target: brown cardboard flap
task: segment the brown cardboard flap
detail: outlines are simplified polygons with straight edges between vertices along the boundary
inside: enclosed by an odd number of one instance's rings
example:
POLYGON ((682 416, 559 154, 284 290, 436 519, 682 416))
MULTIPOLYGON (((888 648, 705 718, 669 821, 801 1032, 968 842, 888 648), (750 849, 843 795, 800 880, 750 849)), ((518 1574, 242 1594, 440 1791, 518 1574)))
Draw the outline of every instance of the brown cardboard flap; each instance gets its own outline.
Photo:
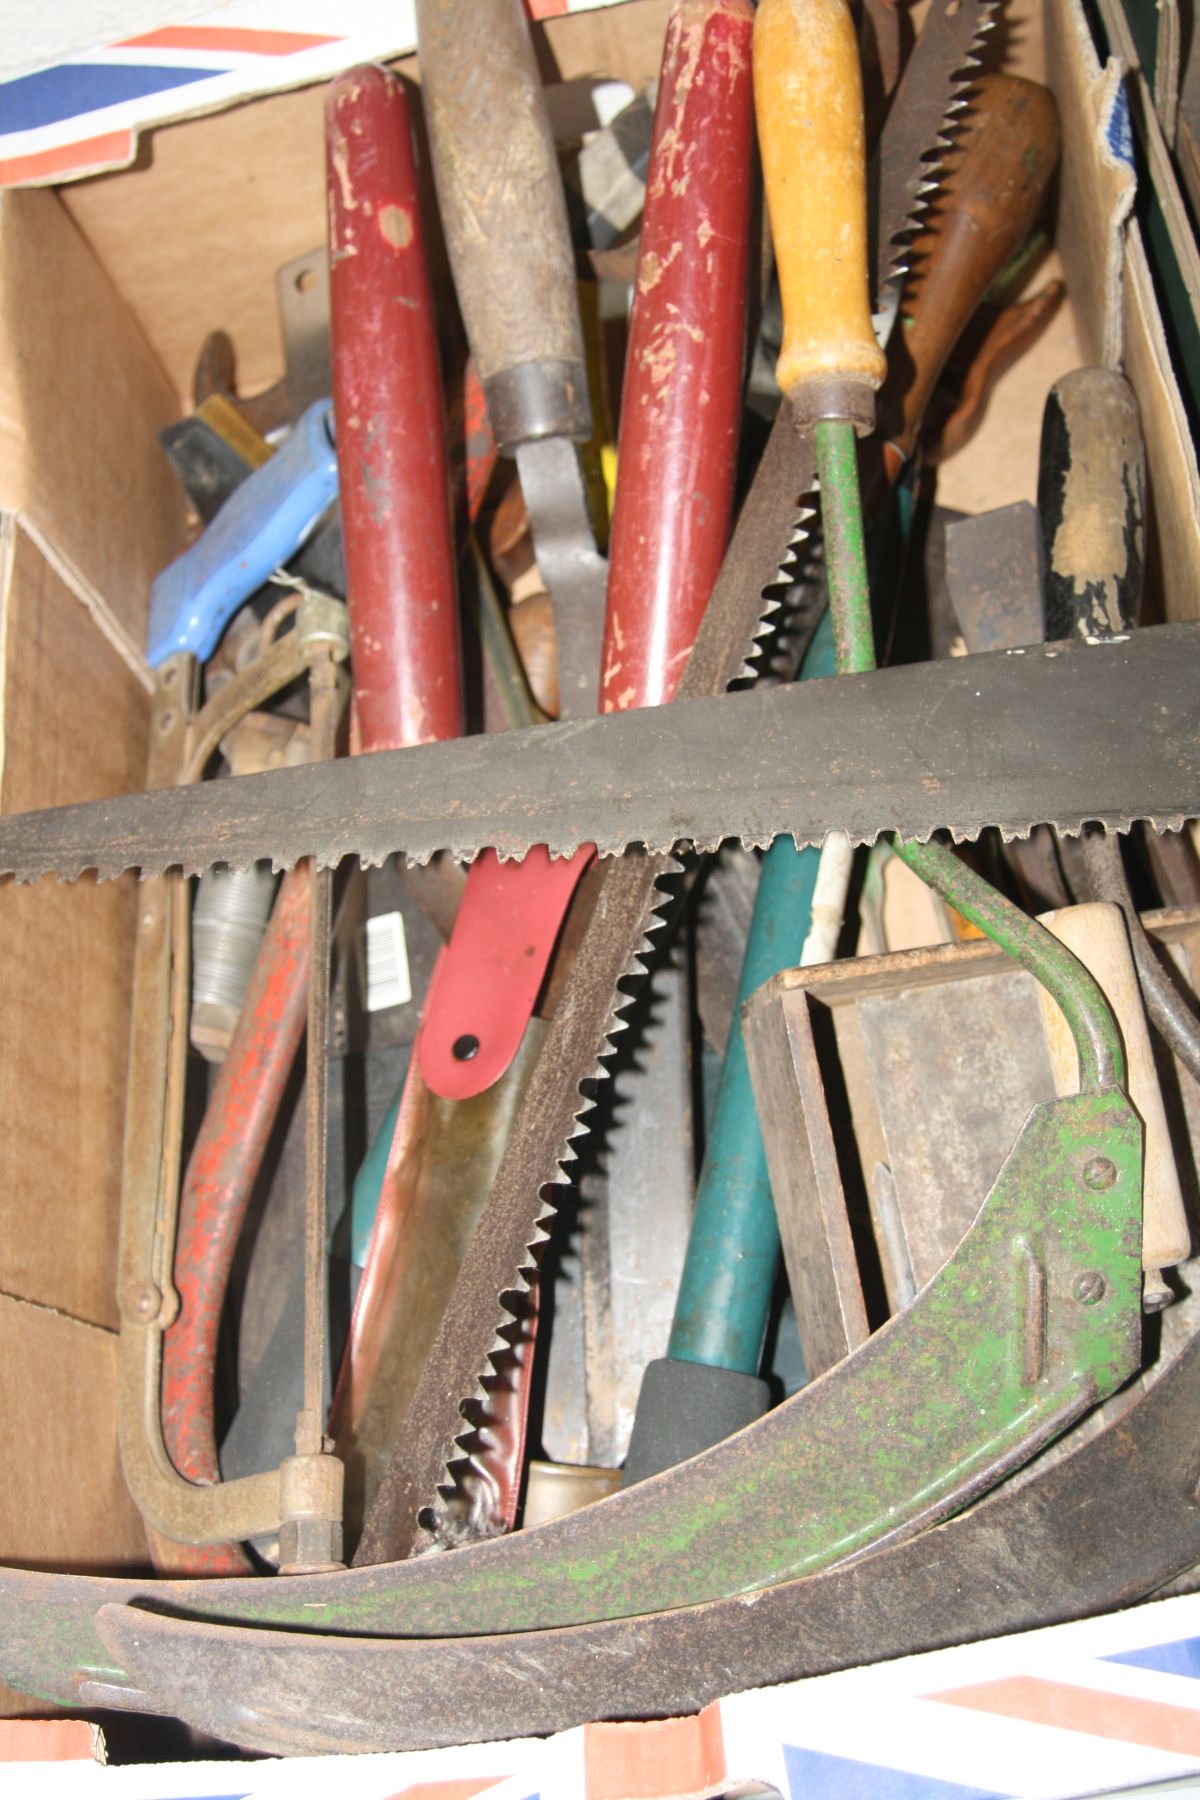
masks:
MULTIPOLYGON (((0 1290, 100 1324, 115 1325, 115 1259, 136 878, 101 885, 85 880, 72 887, 45 880, 32 887, 0 886, 0 1118, 0 1290)), ((9 518, 0 520, 2 644, 0 810, 8 812, 84 800, 135 789, 143 785, 148 697, 94 622, 26 534, 9 518)))
MULTIPOLYGON (((63 192, 63 202, 127 301, 180 397, 190 397, 195 360, 204 336, 218 327, 229 332, 236 348, 239 392, 254 394, 282 377, 284 364, 275 300, 275 270, 325 241, 324 83, 302 90, 264 97, 221 114, 179 123, 145 135, 136 168, 74 184, 63 192)), ((535 32, 546 78, 609 74, 639 87, 658 75, 670 0, 629 0, 612 10, 553 19, 535 32)), ((415 57, 391 65, 412 80, 419 76, 415 57)), ((432 245, 437 276, 441 256, 432 245)))
POLYGON ((4 1369, 3 1404, 0 1408, 0 1452, 6 1476, 0 1486, 0 1563, 98 1573, 148 1566, 144 1529, 124 1486, 117 1443, 116 1414, 116 1335, 0 1294, 0 1368, 4 1369))
POLYGON ((178 413, 174 394, 124 302, 72 224, 57 196, 47 190, 0 194, 0 507, 27 515, 70 566, 78 572, 112 635, 135 664, 142 653, 150 580, 183 547, 186 519, 183 498, 154 434, 178 413))

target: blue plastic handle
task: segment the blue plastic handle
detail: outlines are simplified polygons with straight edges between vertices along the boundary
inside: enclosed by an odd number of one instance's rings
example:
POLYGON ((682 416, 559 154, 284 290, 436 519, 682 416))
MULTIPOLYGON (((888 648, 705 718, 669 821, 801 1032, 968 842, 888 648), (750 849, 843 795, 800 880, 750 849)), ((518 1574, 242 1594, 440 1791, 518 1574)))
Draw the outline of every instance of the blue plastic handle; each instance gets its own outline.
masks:
POLYGON ((294 556, 339 491, 331 401, 324 398, 308 408, 272 457, 245 480, 228 499, 199 539, 156 578, 151 589, 147 657, 152 668, 179 651, 189 651, 202 661, 211 656, 235 611, 266 582, 274 570, 294 556))

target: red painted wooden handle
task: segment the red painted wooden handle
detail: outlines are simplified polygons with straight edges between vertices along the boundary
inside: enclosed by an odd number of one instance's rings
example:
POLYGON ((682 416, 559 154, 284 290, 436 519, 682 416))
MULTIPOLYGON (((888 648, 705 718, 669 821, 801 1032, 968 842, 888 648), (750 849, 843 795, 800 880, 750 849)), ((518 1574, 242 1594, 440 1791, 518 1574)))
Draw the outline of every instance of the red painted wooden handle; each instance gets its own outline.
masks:
POLYGON ((363 749, 375 750, 452 737, 462 731, 459 628, 441 380, 431 292, 418 206, 418 189, 407 100, 400 80, 382 68, 366 65, 349 70, 332 84, 326 106, 333 387, 355 699, 363 749))
POLYGON ((663 703, 672 697, 722 561, 729 535, 741 401, 750 220, 753 118, 751 68, 753 8, 747 0, 677 0, 669 22, 655 119, 621 413, 617 488, 612 533, 601 703, 604 712, 663 703))

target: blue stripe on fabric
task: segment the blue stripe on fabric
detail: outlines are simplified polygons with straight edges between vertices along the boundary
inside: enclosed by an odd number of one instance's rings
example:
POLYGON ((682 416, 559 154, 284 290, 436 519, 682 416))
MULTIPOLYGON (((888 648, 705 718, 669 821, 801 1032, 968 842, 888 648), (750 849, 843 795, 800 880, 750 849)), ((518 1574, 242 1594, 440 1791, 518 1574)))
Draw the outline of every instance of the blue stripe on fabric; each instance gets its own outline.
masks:
POLYGON ((166 91, 229 72, 220 68, 182 68, 138 64, 63 64, 0 84, 0 131, 7 133, 32 130, 91 113, 112 105, 166 91))
POLYGON ((969 1786, 812 1750, 784 1745, 783 1750, 791 1800, 1006 1800, 1009 1791, 969 1786))
POLYGON ((1123 87, 1118 86, 1114 93, 1111 109, 1104 127, 1104 133, 1110 152, 1117 161, 1129 168, 1134 168, 1133 132, 1128 97, 1123 87))
POLYGON ((1200 1638, 1192 1638, 1170 1643, 1151 1646, 1105 1657, 1101 1660, 1137 1667, 1156 1672, 1200 1680, 1200 1638))

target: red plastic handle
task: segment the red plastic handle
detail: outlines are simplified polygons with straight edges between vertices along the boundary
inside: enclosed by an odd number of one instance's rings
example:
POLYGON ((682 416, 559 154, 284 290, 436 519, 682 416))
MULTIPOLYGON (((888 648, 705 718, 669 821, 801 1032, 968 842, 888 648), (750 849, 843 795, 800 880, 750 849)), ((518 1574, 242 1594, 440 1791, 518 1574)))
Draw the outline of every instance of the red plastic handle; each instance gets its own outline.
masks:
POLYGON ((672 698, 724 556, 730 528, 741 404, 750 223, 753 120, 751 64, 753 9, 748 0, 677 0, 668 25, 653 135, 622 403, 601 692, 602 711, 660 704, 672 698))
POLYGON ((463 721, 456 580, 441 378, 432 298, 418 205, 418 188, 407 99, 399 78, 372 64, 348 70, 332 84, 326 105, 333 389, 355 699, 363 749, 390 748, 461 735, 463 721))
POLYGON ((537 1000, 570 900, 595 851, 585 846, 571 858, 552 860, 544 847, 536 847, 520 864, 500 861, 492 850, 484 853, 471 868, 448 946, 439 958, 429 984, 417 1046, 420 1073, 429 1088, 443 1098, 462 1101, 483 1092, 503 1075, 515 1056, 537 1000))

